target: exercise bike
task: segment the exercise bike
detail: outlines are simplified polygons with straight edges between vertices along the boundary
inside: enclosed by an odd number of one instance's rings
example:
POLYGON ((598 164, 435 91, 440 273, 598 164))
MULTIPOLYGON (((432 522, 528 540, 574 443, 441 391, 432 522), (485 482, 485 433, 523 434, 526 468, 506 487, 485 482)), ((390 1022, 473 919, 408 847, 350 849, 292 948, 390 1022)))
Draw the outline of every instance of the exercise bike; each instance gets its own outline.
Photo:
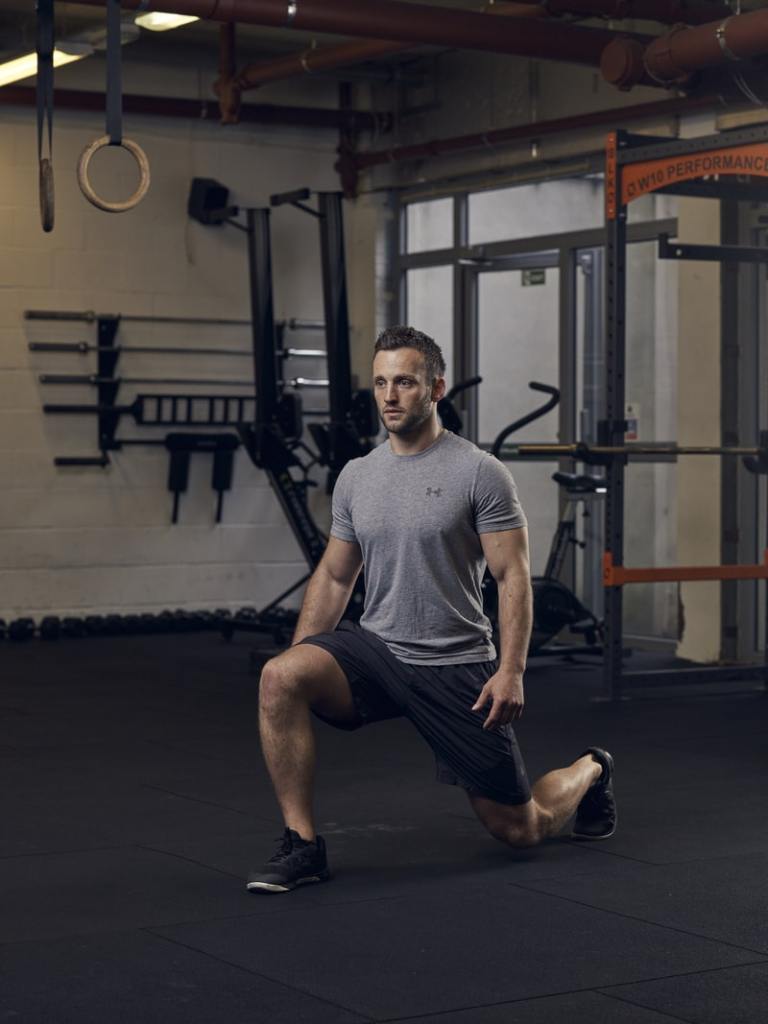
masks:
MULTIPOLYGON (((603 624, 560 579, 570 546, 585 547, 585 543, 577 538, 576 523, 578 506, 596 495, 606 493, 605 479, 584 474, 569 474, 557 471, 551 478, 566 491, 568 499, 552 540, 543 575, 532 577, 533 601, 533 625, 528 656, 602 655, 603 624), (550 643, 566 627, 571 634, 583 637, 582 642, 569 645, 550 643)), ((492 443, 491 454, 500 459, 503 444, 510 435, 545 415, 560 402, 560 389, 537 382, 529 382, 529 388, 550 395, 546 402, 504 428, 492 443)), ((483 587, 485 610, 490 615, 496 631, 498 607, 495 583, 487 572, 483 587)))
MULTIPOLYGON (((582 549, 587 545, 577 537, 576 523, 578 506, 605 492, 606 486, 604 479, 584 474, 569 474, 557 471, 551 477, 557 484, 565 488, 568 499, 552 540, 543 575, 532 577, 533 603, 533 624, 528 656, 562 655, 602 655, 603 624, 560 579, 570 545, 575 545, 582 549), (565 628, 584 640, 571 645, 550 643, 565 628)), ((549 395, 546 402, 504 428, 492 443, 491 454, 500 459, 503 444, 510 435, 545 415, 559 404, 560 389, 537 382, 530 382, 529 388, 549 395)), ((458 394, 483 382, 481 377, 473 377, 455 385, 438 404, 438 412, 444 427, 460 435, 464 424, 452 401, 458 394)), ((498 600, 496 583, 487 569, 482 584, 484 610, 493 624, 494 640, 498 640, 498 600)))

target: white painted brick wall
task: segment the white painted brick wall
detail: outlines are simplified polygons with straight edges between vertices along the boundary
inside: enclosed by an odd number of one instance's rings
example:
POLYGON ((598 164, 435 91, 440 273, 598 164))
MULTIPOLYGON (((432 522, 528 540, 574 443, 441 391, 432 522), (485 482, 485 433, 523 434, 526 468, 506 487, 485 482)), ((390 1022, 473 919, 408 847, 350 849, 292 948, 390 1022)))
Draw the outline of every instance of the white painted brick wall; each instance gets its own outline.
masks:
MULTIPOLYGON (((143 146, 151 163, 152 185, 146 200, 130 214, 110 215, 92 208, 80 194, 75 178, 76 158, 87 143, 104 132, 102 116, 56 111, 54 126, 56 225, 48 236, 39 224, 34 110, 6 108, 0 114, 0 496, 0 616, 119 612, 265 604, 304 573, 305 564, 265 477, 240 450, 236 455, 233 490, 225 496, 222 524, 214 524, 215 495, 210 486, 211 456, 193 456, 188 492, 181 499, 179 525, 170 525, 172 498, 166 487, 168 457, 161 449, 133 448, 116 454, 109 469, 55 468, 54 455, 96 455, 96 418, 43 416, 42 402, 95 403, 95 388, 40 385, 39 372, 96 373, 96 356, 28 352, 29 340, 96 341, 95 327, 85 324, 24 321, 24 309, 39 308, 139 314, 248 318, 249 308, 245 238, 236 230, 205 228, 188 220, 185 207, 192 177, 215 177, 230 188, 232 203, 266 206, 270 193, 306 186, 316 189, 336 189, 334 133, 248 125, 224 129, 215 124, 128 117, 123 130, 143 146)), ((317 223, 294 209, 279 209, 272 216, 276 317, 323 318, 317 223)), ((183 376, 250 377, 251 358, 126 355, 121 356, 118 373, 128 376, 183 376)), ((250 347, 249 329, 123 324, 117 339, 124 343, 250 347)), ((133 188, 134 169, 123 153, 105 150, 94 159, 94 184, 114 198, 133 188)), ((125 91, 159 93, 168 76, 129 69, 125 91)), ((163 437, 164 429, 142 429, 126 418, 119 429, 121 437, 163 437)), ((176 70, 171 96, 197 88, 197 77, 176 70)), ((124 385, 118 399, 129 403, 138 392, 196 390, 124 385)), ((93 67, 59 79, 62 86, 81 87, 95 72, 93 67)), ((311 498, 322 524, 327 525, 327 501, 320 486, 311 498)), ((304 404, 322 405, 322 396, 311 395, 304 404)), ((315 348, 317 337, 296 339, 315 348)))

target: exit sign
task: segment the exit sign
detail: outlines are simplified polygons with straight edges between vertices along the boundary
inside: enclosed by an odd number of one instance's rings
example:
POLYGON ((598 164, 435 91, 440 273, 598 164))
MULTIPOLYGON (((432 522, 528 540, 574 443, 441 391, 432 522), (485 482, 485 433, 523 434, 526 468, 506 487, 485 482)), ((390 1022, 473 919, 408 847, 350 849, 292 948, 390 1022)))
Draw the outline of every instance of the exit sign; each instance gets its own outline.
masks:
POLYGON ((522 271, 522 286, 543 285, 546 281, 546 269, 526 269, 522 271))

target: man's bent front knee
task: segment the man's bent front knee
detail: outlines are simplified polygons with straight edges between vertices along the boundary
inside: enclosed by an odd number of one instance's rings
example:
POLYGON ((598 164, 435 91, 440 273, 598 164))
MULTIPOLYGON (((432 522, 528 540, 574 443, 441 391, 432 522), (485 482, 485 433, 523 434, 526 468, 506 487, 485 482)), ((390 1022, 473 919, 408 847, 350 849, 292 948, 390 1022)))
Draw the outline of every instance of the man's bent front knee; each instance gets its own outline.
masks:
POLYGON ((260 685, 260 709, 267 714, 289 707, 303 704, 329 721, 344 723, 356 721, 357 716, 350 688, 345 675, 333 656, 329 652, 310 644, 299 644, 268 661, 262 669, 260 685))
POLYGON ((291 670, 290 664, 286 664, 285 655, 279 655, 266 662, 262 669, 259 685, 259 703, 261 711, 269 713, 288 703, 307 699, 303 696, 300 673, 295 670, 291 670))

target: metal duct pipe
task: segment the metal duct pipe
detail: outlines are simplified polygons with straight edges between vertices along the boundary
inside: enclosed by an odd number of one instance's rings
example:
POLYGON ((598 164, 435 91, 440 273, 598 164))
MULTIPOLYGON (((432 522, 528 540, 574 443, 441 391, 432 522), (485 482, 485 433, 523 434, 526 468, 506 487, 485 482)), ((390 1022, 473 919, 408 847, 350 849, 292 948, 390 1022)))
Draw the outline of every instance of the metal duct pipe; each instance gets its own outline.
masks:
POLYGON ((344 66, 406 50, 417 44, 382 40, 364 40, 337 45, 307 50, 276 59, 249 65, 237 74, 234 79, 234 86, 244 91, 266 83, 344 66))
MULTIPOLYGON (((265 104, 244 105, 240 111, 240 122, 273 125, 289 125, 344 130, 385 132, 391 130, 392 114, 361 111, 343 111, 313 107, 300 107, 265 104)), ((123 108, 126 113, 209 121, 216 122, 219 117, 219 106, 213 101, 183 99, 123 94, 123 108)), ((56 108, 63 109, 104 113, 104 93, 56 88, 56 108)), ((6 86, 0 89, 0 106, 15 106, 34 107, 36 103, 36 90, 32 87, 6 86)))
MULTIPOLYGON (((502 19, 479 13, 394 0, 277 0, 123 0, 123 10, 146 10, 185 14, 216 21, 263 25, 386 40, 396 38, 406 42, 437 45, 461 49, 472 49, 598 66, 602 52, 616 34, 609 30, 581 28, 538 20, 502 19)), ((91 6, 105 7, 106 0, 80 0, 91 6)))
POLYGON ((625 90, 649 79, 663 85, 684 84, 694 72, 768 54, 768 10, 763 9, 694 27, 678 26, 643 49, 635 40, 616 39, 606 49, 601 60, 601 71, 606 80, 625 90))
POLYGON ((354 156, 354 164, 359 172, 373 166, 408 160, 425 159, 471 149, 486 149, 490 146, 539 139, 544 136, 587 128, 659 118, 687 113, 693 110, 711 109, 720 105, 722 101, 717 95, 692 98, 686 97, 608 109, 570 117, 526 124, 482 133, 434 140, 421 144, 398 147, 386 150, 363 152, 354 156))
MULTIPOLYGON (((362 40, 328 47, 314 48, 272 60, 264 61, 248 66, 235 76, 233 86, 243 91, 270 82, 333 69, 407 50, 418 44, 412 42, 380 40, 362 40)), ((506 3, 502 5, 493 5, 487 8, 488 13, 519 18, 545 18, 547 11, 537 0, 534 3, 506 3)))
MULTIPOLYGON (((544 0, 543 5, 548 15, 574 14, 617 19, 639 19, 656 21, 667 24, 679 24, 698 25, 720 18, 728 17, 732 12, 726 4, 690 2, 692 0, 544 0)), ((518 0, 518 2, 535 6, 542 4, 542 0, 518 0)))

